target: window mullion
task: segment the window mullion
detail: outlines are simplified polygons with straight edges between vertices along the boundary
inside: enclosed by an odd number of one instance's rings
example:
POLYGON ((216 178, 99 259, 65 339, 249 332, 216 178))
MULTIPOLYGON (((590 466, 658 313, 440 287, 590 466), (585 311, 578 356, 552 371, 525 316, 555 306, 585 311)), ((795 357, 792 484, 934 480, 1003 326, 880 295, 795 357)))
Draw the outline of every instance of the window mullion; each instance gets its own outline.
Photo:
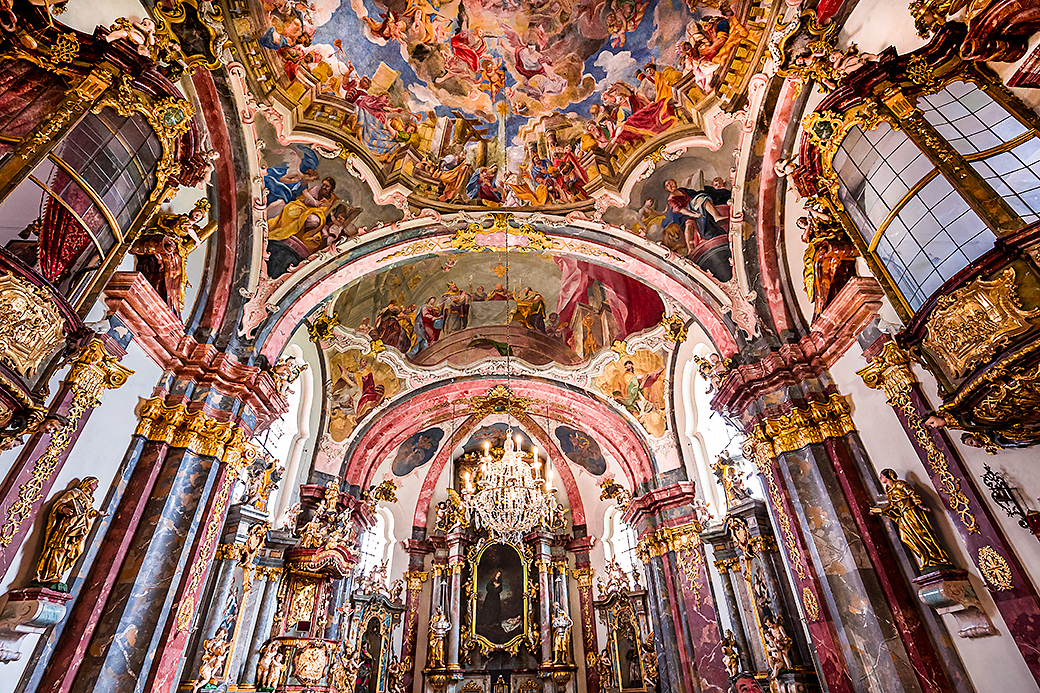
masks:
POLYGON ((1025 223, 1010 206, 938 132, 924 117, 922 111, 912 104, 900 90, 894 90, 884 95, 882 101, 895 118, 901 128, 939 170, 966 202, 997 236, 1005 236, 1019 230, 1025 223))

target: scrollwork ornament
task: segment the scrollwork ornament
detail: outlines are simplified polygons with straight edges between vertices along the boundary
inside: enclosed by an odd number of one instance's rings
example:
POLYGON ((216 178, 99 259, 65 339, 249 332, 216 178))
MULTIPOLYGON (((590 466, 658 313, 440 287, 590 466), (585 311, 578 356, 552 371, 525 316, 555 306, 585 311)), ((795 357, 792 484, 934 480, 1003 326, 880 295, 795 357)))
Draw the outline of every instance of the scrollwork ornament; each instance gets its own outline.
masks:
POLYGON ((1009 590, 1014 588, 1012 573, 1008 562, 996 549, 988 545, 980 548, 978 552, 978 562, 980 570, 983 576, 995 591, 1009 590))

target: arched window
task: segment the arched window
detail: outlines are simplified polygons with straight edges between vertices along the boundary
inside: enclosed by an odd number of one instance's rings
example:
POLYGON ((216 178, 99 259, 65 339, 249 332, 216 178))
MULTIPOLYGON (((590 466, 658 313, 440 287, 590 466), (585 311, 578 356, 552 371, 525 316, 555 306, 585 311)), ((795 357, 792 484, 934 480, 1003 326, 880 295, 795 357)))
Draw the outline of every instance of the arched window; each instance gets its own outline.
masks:
POLYGON ((619 508, 611 506, 606 513, 604 527, 604 552, 606 560, 616 560, 623 570, 631 572, 637 569, 642 570, 642 564, 638 559, 636 553, 636 533, 622 518, 622 513, 619 508))
MULTIPOLYGON (((994 224, 986 213, 973 208, 957 188, 966 183, 946 177, 906 131, 884 121, 874 130, 852 127, 836 151, 832 164, 840 182, 839 198, 890 285, 898 291, 910 313, 921 307, 930 295, 962 269, 995 246, 994 224)), ((979 178, 971 177, 996 198, 1004 198, 1012 217, 1017 214, 1023 225, 1040 219, 1040 140, 1028 121, 972 82, 956 80, 935 93, 920 96, 915 103, 923 119, 945 142, 933 142, 938 157, 964 176, 960 156, 979 178)))
POLYGON ((356 570, 358 575, 366 575, 374 568, 380 565, 385 561, 387 565, 386 576, 392 575, 393 548, 396 542, 393 532, 394 521, 391 512, 385 508, 378 508, 375 512, 375 524, 363 534, 360 544, 360 558, 356 570))

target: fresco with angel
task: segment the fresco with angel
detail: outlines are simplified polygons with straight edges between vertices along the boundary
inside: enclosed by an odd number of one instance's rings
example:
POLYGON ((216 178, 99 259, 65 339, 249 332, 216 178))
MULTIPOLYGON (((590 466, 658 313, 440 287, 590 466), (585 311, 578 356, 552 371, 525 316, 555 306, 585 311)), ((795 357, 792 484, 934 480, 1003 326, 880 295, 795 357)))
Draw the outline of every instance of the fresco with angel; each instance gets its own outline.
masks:
POLYGON ((648 140, 694 119, 690 106, 718 87, 731 58, 742 44, 754 45, 760 34, 746 17, 751 4, 743 0, 714 0, 711 4, 688 0, 389 0, 264 0, 263 26, 253 28, 257 43, 275 53, 288 78, 321 95, 342 104, 349 114, 339 128, 362 144, 385 171, 402 170, 414 179, 417 193, 443 203, 495 207, 579 204, 588 199, 594 180, 648 140))

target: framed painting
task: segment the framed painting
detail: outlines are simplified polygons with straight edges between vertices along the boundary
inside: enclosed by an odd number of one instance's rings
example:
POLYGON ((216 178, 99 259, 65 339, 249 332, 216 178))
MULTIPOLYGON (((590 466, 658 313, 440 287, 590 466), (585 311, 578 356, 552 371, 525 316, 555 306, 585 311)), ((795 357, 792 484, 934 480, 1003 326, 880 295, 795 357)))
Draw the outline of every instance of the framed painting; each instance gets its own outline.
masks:
POLYGON ((507 651, 515 655, 523 643, 531 638, 531 589, 529 576, 530 550, 507 543, 497 543, 485 539, 468 557, 470 566, 468 590, 470 605, 468 640, 485 654, 497 650, 507 651))

